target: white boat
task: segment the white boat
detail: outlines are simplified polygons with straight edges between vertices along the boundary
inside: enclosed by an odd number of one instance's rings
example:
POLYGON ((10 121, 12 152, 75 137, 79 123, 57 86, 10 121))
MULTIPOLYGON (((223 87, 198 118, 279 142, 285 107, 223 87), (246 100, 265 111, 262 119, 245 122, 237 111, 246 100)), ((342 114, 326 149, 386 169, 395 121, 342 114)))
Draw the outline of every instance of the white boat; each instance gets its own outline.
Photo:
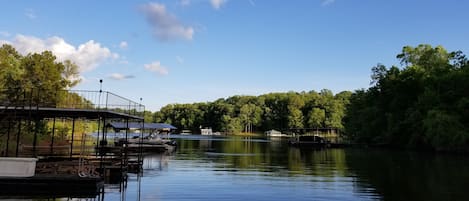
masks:
POLYGON ((201 131, 201 135, 213 135, 212 129, 210 128, 201 128, 200 131, 201 129, 200 133, 201 131))
POLYGON ((201 135, 221 135, 221 133, 219 132, 213 132, 211 128, 203 128, 199 129, 201 130, 201 135))
POLYGON ((35 175, 36 161, 39 159, 33 158, 28 158, 8 157, 0 157, 0 177, 31 177, 35 175))
POLYGON ((268 137, 288 137, 288 135, 286 134, 284 134, 279 131, 273 129, 271 130, 264 132, 264 134, 268 137))

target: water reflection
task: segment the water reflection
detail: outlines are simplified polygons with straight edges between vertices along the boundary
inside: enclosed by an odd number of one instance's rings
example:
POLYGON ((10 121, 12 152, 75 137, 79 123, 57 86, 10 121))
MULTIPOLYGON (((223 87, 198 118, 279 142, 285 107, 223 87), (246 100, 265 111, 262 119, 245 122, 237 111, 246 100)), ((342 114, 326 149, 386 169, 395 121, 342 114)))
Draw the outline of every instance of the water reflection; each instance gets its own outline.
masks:
MULTIPOLYGON (((345 149, 308 149, 290 148, 285 141, 270 141, 265 139, 251 138, 205 138, 203 139, 181 139, 177 142, 179 146, 177 152, 169 162, 169 167, 167 172, 159 174, 158 181, 153 184, 157 187, 162 187, 158 191, 157 197, 167 200, 175 200, 187 198, 202 198, 206 200, 286 200, 370 200, 380 197, 375 194, 360 195, 352 190, 354 180, 346 177, 345 158, 345 149), (182 193, 174 189, 183 189, 182 193)), ((157 175, 159 173, 151 173, 147 171, 145 174, 157 175)))
MULTIPOLYGON (((403 200, 469 200, 469 196, 465 192, 465 187, 469 185, 469 161, 467 157, 406 152, 356 149, 321 149, 289 147, 285 141, 279 140, 273 141, 260 138, 232 138, 197 136, 175 136, 178 142, 178 148, 174 153, 156 154, 149 154, 144 157, 143 175, 131 174, 124 189, 113 186, 106 186, 103 194, 92 200, 226 200, 382 200, 390 201, 403 200)), ((72 200, 91 200, 76 198, 72 200)))
POLYGON ((304 149, 288 147, 285 141, 278 140, 274 141, 252 138, 233 138, 230 140, 186 140, 179 142, 179 148, 177 158, 179 160, 192 160, 203 159, 220 164, 220 168, 231 169, 235 169, 240 171, 247 170, 252 170, 264 172, 271 172, 276 174, 280 172, 286 173, 285 176, 315 175, 328 177, 344 175, 345 166, 345 151, 342 149, 304 149))
POLYGON ((466 190, 469 183, 469 159, 465 156, 408 152, 377 150, 349 150, 347 153, 347 165, 350 167, 351 173, 356 174, 359 186, 359 191, 366 193, 371 188, 378 193, 383 196, 383 200, 469 200, 469 195, 466 190))
POLYGON ((173 157, 173 153, 165 152, 167 153, 159 154, 148 154, 144 156, 143 167, 142 167, 144 171, 152 170, 156 170, 160 171, 167 170, 169 163, 169 162, 173 157))

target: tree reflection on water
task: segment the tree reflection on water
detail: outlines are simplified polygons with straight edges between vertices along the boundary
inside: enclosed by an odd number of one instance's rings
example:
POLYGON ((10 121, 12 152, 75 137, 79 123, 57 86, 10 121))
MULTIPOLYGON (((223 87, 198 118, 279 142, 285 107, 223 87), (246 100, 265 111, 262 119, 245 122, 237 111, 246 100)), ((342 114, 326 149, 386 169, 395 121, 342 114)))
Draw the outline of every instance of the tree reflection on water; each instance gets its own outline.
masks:
POLYGON ((192 137, 177 137, 178 147, 174 153, 149 154, 144 157, 143 175, 130 175, 126 190, 119 192, 114 192, 108 188, 98 200, 179 200, 183 199, 224 200, 379 200, 393 201, 408 200, 469 200, 469 196, 464 192, 469 183, 469 160, 463 156, 445 155, 373 149, 321 149, 289 147, 285 140, 272 140, 242 137, 192 137))

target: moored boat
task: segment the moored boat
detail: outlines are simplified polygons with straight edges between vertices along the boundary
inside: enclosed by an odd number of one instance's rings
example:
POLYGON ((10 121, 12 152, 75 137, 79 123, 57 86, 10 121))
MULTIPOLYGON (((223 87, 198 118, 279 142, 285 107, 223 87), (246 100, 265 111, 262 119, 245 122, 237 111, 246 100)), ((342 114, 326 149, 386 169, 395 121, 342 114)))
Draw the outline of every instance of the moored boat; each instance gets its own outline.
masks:
POLYGON ((290 137, 290 136, 279 131, 275 130, 271 129, 273 130, 270 130, 263 133, 267 136, 265 137, 290 137))

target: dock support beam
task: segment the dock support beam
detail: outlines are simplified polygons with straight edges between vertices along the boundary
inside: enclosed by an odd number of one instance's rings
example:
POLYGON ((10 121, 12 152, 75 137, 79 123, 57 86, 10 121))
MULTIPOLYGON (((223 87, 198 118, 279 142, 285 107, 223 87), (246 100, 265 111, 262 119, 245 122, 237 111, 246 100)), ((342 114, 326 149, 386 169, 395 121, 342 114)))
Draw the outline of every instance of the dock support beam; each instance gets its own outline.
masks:
POLYGON ((21 130, 21 123, 22 119, 20 118, 18 122, 18 130, 16 142, 16 148, 15 157, 18 157, 19 151, 20 138, 21 130))
POLYGON ((73 153, 73 144, 74 140, 75 124, 75 118, 73 118, 72 123, 72 132, 71 136, 70 149, 70 159, 72 159, 73 153))
POLYGON ((53 121, 52 133, 51 140, 50 148, 50 152, 51 156, 53 153, 54 141, 55 129, 56 119, 54 116, 53 121))
POLYGON ((35 127, 34 131, 33 144, 33 156, 36 157, 37 155, 36 151, 37 141, 37 136, 39 128, 39 120, 37 119, 35 119, 35 127))
POLYGON ((9 153, 9 145, 10 137, 11 123, 11 119, 9 119, 8 122, 7 135, 6 146, 4 154, 5 157, 8 157, 9 153))
POLYGON ((96 136, 96 156, 98 156, 100 145, 99 137, 100 131, 101 116, 99 114, 98 116, 98 124, 96 136))

